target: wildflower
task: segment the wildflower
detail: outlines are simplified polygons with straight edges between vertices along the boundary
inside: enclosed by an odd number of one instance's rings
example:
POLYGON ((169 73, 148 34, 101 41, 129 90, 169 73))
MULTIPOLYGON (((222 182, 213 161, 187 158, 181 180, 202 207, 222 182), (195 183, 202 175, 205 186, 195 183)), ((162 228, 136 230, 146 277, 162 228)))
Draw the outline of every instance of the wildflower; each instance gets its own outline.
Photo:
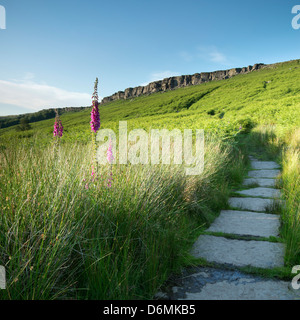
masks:
POLYGON ((93 105, 91 113, 91 119, 90 123, 92 135, 93 158, 93 163, 97 162, 96 161, 96 142, 95 135, 100 128, 100 118, 98 106, 98 79, 97 77, 95 83, 94 88, 94 92, 92 98, 92 103, 93 105))
POLYGON ((239 130, 242 130, 243 127, 241 126, 240 125, 239 130))
POLYGON ((98 107, 98 101, 93 101, 93 106, 91 114, 91 120, 90 124, 91 126, 91 130, 96 133, 100 128, 100 117, 98 107))
POLYGON ((112 142, 110 138, 109 148, 108 146, 107 155, 107 161, 111 164, 113 163, 114 159, 113 153, 112 150, 112 142))
POLYGON ((59 124, 57 120, 58 119, 55 119, 54 128, 53 134, 54 136, 55 137, 59 135, 59 124))
POLYGON ((54 128, 54 129, 53 133, 54 137, 61 137, 63 136, 63 132, 64 128, 63 128, 61 120, 59 118, 58 112, 55 119, 54 128))
POLYGON ((97 132, 100 128, 101 123, 100 122, 100 118, 98 106, 99 105, 98 100, 98 78, 96 78, 94 89, 94 92, 92 97, 92 101, 93 107, 91 113, 91 121, 90 123, 92 132, 97 133, 97 132))
POLYGON ((92 178, 92 182, 94 182, 95 178, 95 173, 96 175, 94 168, 94 166, 92 166, 92 173, 91 174, 92 178))

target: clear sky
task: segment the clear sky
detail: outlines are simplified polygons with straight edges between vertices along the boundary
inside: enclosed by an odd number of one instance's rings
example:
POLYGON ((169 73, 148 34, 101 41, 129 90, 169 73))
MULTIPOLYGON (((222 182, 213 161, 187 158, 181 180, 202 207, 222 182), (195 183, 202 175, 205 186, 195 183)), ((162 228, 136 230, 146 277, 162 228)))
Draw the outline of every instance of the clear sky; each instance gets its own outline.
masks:
POLYGON ((144 84, 170 76, 247 66, 257 63, 271 63, 300 58, 300 30, 292 29, 292 7, 300 4, 300 0, 217 0, 213 1, 203 0, 113 0, 109 1, 97 0, 0 0, 0 5, 6 8, 6 30, 0 30, 0 116, 31 112, 51 107, 80 106, 91 105, 91 97, 95 78, 99 76, 99 93, 101 97, 108 96, 119 90, 144 84))

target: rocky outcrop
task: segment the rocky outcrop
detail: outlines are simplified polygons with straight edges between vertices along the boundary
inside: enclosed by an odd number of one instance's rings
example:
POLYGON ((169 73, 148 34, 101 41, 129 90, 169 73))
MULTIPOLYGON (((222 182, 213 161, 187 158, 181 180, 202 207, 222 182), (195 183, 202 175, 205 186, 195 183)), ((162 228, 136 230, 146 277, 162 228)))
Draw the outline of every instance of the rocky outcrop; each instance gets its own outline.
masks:
POLYGON ((102 99, 101 104, 104 104, 113 101, 123 99, 128 99, 161 91, 165 91, 187 86, 200 84, 211 81, 227 79, 239 74, 244 74, 260 69, 266 65, 260 63, 253 66, 251 66, 240 68, 235 68, 227 70, 223 70, 212 72, 201 73, 197 73, 192 75, 185 75, 167 78, 158 81, 152 82, 145 86, 140 86, 133 88, 128 88, 124 91, 120 91, 110 96, 106 97, 102 99))

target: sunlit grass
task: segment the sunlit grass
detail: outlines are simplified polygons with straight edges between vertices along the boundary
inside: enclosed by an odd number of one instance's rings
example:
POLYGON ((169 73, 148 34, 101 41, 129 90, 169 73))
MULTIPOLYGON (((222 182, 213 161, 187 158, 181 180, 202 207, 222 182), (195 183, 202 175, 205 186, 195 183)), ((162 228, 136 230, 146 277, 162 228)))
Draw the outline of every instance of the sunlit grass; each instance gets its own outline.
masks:
POLYGON ((108 184, 110 173, 110 166, 99 166, 95 182, 92 181, 91 170, 92 149, 90 144, 73 143, 58 145, 50 145, 44 148, 24 146, 2 148, 0 159, 1 172, 0 217, 0 265, 5 265, 7 272, 7 290, 0 291, 1 299, 119 299, 150 298, 171 273, 188 262, 193 232, 202 225, 209 224, 226 203, 231 183, 237 183, 243 176, 243 157, 229 143, 225 145, 218 139, 207 139, 205 157, 206 165, 203 174, 192 178, 186 176, 182 166, 113 165, 111 188, 108 184), (232 174, 234 166, 241 174, 232 174))
POLYGON ((189 249, 199 229, 207 227, 214 219, 221 209, 225 209, 233 187, 239 186, 248 169, 246 155, 250 152, 261 159, 278 161, 282 166, 282 180, 277 183, 282 188, 286 205, 280 208, 282 220, 281 235, 287 245, 286 256, 286 265, 300 264, 299 187, 300 94, 299 83, 300 69, 298 60, 227 80, 214 82, 107 104, 100 107, 102 128, 111 128, 117 133, 119 120, 128 120, 128 131, 134 128, 141 128, 148 131, 152 128, 177 129, 206 129, 205 171, 199 176, 191 177, 186 176, 182 166, 155 166, 113 165, 111 187, 109 182, 110 166, 99 166, 95 182, 91 176, 92 147, 90 141, 90 110, 62 115, 64 135, 57 146, 52 145, 53 119, 31 124, 33 129, 26 132, 16 132, 14 127, 0 130, 0 265, 5 265, 7 272, 7 290, 0 291, 0 299, 150 299, 171 273, 190 263, 189 249))
POLYGON ((258 157, 263 155, 263 160, 275 160, 282 165, 282 173, 276 184, 282 191, 282 200, 285 202, 278 202, 272 207, 273 212, 281 215, 281 235, 286 245, 285 262, 287 266, 291 267, 300 263, 300 135, 300 131, 297 127, 289 130, 285 130, 283 135, 282 128, 273 125, 271 126, 260 126, 254 129, 249 136, 244 139, 244 145, 250 152, 258 157))

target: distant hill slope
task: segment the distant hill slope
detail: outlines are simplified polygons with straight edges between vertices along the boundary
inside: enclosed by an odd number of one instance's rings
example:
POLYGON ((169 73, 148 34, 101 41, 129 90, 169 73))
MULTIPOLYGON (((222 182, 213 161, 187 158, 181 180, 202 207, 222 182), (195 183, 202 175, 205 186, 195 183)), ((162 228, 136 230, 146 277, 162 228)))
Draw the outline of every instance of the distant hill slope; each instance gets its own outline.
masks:
MULTIPOLYGON (((4 116, 0 116, 0 128, 5 128, 19 124, 19 123, 22 118, 26 118, 30 123, 41 121, 43 120, 55 118, 56 112, 55 114, 55 109, 45 109, 37 112, 24 114, 20 115, 4 116)), ((65 108, 58 108, 57 111, 59 115, 61 115, 68 112, 76 112, 81 111, 90 107, 67 107, 65 108)))
POLYGON ((187 75, 177 76, 166 78, 162 80, 152 82, 145 86, 140 86, 132 88, 128 88, 124 91, 120 91, 110 96, 104 98, 100 103, 105 104, 105 103, 122 99, 129 99, 137 97, 143 95, 147 95, 158 92, 162 92, 192 85, 196 85, 212 81, 219 80, 225 80, 240 74, 246 74, 253 71, 258 70, 266 66, 262 63, 258 63, 253 66, 249 65, 248 67, 238 68, 234 68, 226 70, 222 70, 211 72, 196 73, 192 75, 187 75))
MULTIPOLYGON (((101 128, 109 128, 118 132, 118 124, 120 120, 127 120, 128 130, 135 128, 142 128, 147 130, 151 128, 180 129, 201 129, 226 135, 234 134, 240 127, 245 128, 258 124, 274 124, 285 130, 300 125, 300 60, 285 62, 272 65, 268 65, 261 69, 224 80, 207 82, 202 84, 189 86, 173 90, 145 95, 126 100, 122 99, 100 105, 101 128)), ((91 137, 90 120, 90 107, 78 112, 67 112, 60 115, 65 129, 63 141, 90 141, 91 137)), ((12 139, 35 135, 41 140, 50 141, 53 135, 53 119, 48 119, 31 124, 32 130, 25 133, 17 133, 14 126, 9 128, 0 129, 0 139, 12 139)))

